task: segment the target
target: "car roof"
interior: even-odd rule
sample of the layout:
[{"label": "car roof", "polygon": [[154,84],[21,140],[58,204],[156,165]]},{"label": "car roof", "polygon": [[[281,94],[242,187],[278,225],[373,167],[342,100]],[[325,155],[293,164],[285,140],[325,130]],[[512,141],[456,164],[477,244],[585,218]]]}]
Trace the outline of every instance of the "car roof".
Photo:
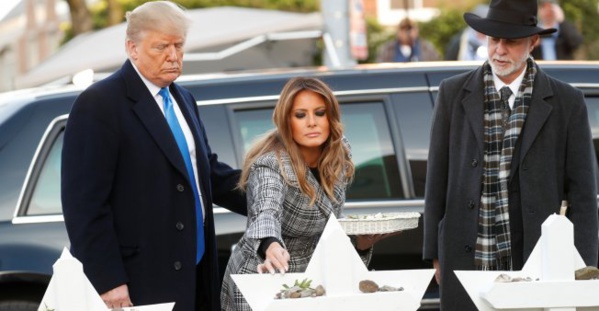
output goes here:
[{"label": "car roof", "polygon": [[[300,76],[315,76],[321,78],[337,93],[351,91],[359,91],[379,89],[384,92],[394,88],[406,89],[412,87],[416,88],[429,87],[435,90],[442,80],[459,73],[474,69],[481,65],[480,61],[461,62],[457,61],[440,61],[434,62],[364,64],[348,68],[328,68],[324,67],[279,69],[216,74],[210,75],[193,75],[180,77],[179,83],[189,88],[198,88],[194,93],[200,105],[208,101],[218,102],[218,99],[242,98],[262,96],[275,96],[279,94],[285,81],[291,77]],[[565,82],[580,86],[588,86],[599,87],[599,61],[559,62],[549,62],[539,61],[540,66],[551,75],[557,76]]]},{"label": "car roof", "polygon": [[[199,96],[198,101],[225,98],[243,97],[263,95],[277,95],[280,91],[283,83],[289,78],[299,76],[315,76],[334,84],[330,86],[335,91],[342,91],[348,89],[370,89],[374,88],[383,89],[390,87],[404,87],[429,85],[434,88],[444,78],[460,72],[471,70],[481,65],[481,61],[439,61],[433,62],[393,63],[361,64],[347,68],[307,67],[251,70],[201,74],[181,75],[176,82],[183,86],[192,88],[196,87],[203,88],[206,92],[200,91],[196,92]],[[538,61],[539,65],[549,73],[567,68],[573,72],[565,74],[561,73],[559,79],[569,83],[599,87],[599,77],[596,73],[599,69],[599,61]],[[55,84],[0,93],[0,106],[11,103],[32,101],[44,97],[61,96],[65,94],[77,94],[83,90],[89,85]],[[409,75],[410,79],[400,81],[384,80],[385,76],[392,77],[403,75]],[[414,78],[416,73],[429,75],[429,80],[424,83]],[[99,80],[109,75],[105,73],[98,75]],[[377,80],[369,80],[370,77],[378,77]],[[227,91],[223,91],[224,88],[231,88]],[[271,90],[266,85],[272,85]]]}]

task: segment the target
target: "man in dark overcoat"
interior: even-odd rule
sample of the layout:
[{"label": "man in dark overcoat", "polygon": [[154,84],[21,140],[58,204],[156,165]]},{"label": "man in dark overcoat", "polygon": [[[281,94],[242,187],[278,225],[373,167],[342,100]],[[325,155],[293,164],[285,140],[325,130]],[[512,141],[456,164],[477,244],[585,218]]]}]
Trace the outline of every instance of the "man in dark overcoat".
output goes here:
[{"label": "man in dark overcoat", "polygon": [[468,25],[488,36],[488,60],[478,69],[442,81],[436,102],[432,127],[425,197],[423,258],[433,262],[440,287],[442,310],[477,310],[455,275],[454,270],[521,270],[540,236],[542,223],[552,214],[559,212],[562,199],[568,202],[567,216],[574,225],[575,246],[587,265],[596,266],[598,253],[598,218],[596,195],[596,163],[584,97],[580,91],[545,74],[529,55],[541,36],[556,31],[537,27],[537,0],[492,0],[486,18],[467,13],[463,15]]},{"label": "man in dark overcoat", "polygon": [[141,5],[127,15],[126,48],[129,58],[116,73],[88,87],[75,101],[65,131],[62,164],[62,197],[64,216],[73,255],[82,262],[85,273],[108,307],[115,308],[175,301],[174,311],[206,310],[219,311],[220,284],[212,206],[213,202],[242,214],[246,213],[246,198],[235,189],[240,172],[220,162],[210,148],[192,93],[172,82],[182,73],[183,50],[189,22],[182,8],[169,1],[154,1]]}]

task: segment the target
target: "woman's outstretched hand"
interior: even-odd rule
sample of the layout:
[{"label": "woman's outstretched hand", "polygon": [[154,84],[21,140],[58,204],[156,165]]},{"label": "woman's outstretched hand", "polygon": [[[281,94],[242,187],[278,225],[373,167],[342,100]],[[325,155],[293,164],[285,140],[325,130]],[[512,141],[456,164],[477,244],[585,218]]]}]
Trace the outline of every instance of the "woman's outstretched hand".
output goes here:
[{"label": "woman's outstretched hand", "polygon": [[272,242],[269,246],[265,253],[266,257],[263,263],[257,266],[258,273],[263,273],[268,272],[272,274],[276,273],[278,270],[282,275],[289,270],[289,264],[290,256],[287,250],[281,246],[278,242]]}]

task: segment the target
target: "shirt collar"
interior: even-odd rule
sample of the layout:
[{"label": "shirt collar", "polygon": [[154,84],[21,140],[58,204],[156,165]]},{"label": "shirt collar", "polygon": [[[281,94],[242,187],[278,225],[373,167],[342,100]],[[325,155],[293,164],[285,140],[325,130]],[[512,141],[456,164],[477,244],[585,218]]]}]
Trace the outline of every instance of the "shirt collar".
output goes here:
[{"label": "shirt collar", "polygon": [[131,60],[131,63],[133,67],[138,74],[144,84],[150,92],[154,97],[159,96],[159,94],[158,94],[161,88],[157,86],[144,77],[139,71],[135,64]]},{"label": "shirt collar", "polygon": [[525,74],[527,70],[525,68],[516,79],[509,84],[504,83],[495,73],[495,72],[492,73],[493,77],[494,84],[497,91],[499,91],[502,87],[507,85],[511,90],[514,97],[515,96],[516,96]]}]

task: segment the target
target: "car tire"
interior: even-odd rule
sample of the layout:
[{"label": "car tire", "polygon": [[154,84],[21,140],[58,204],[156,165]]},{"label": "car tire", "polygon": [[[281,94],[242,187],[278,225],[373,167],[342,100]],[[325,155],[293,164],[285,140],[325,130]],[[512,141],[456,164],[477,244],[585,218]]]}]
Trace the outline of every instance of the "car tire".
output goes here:
[{"label": "car tire", "polygon": [[7,301],[0,301],[0,311],[37,311],[39,306],[39,303],[31,302],[32,301],[14,300],[9,300]]}]

